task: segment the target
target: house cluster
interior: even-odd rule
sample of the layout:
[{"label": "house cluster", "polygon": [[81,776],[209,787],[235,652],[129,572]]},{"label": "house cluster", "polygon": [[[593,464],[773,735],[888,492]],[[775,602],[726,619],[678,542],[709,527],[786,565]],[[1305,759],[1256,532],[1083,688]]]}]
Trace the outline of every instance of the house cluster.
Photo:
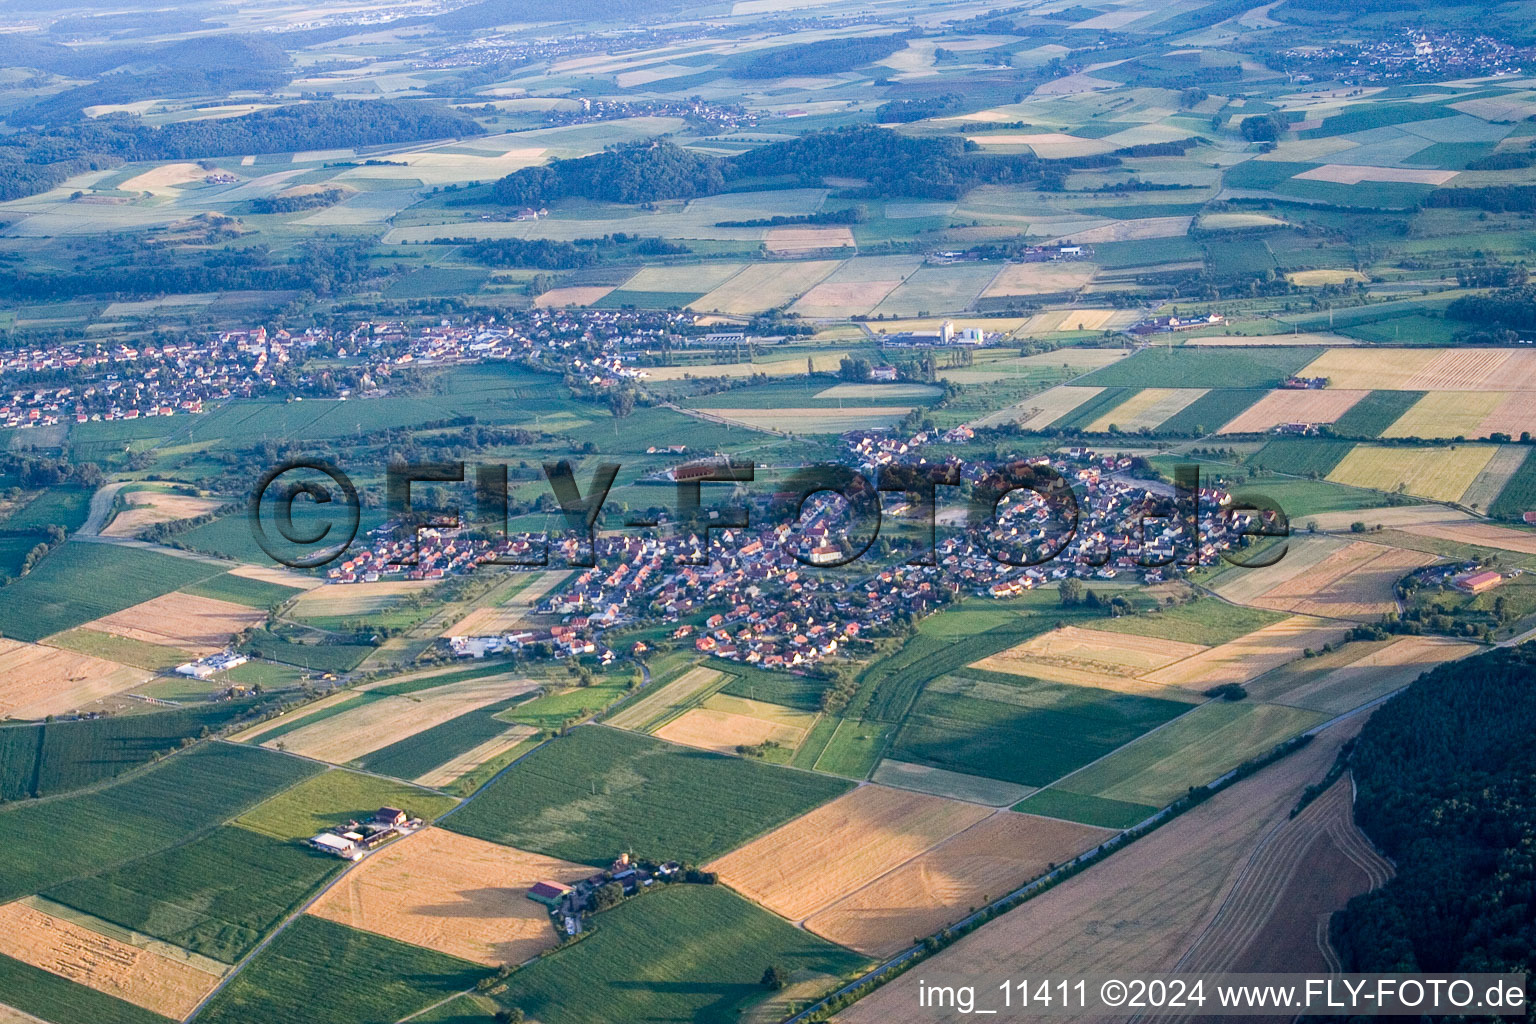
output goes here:
[{"label": "house cluster", "polygon": [[989,332],[976,326],[958,328],[952,320],[945,320],[934,330],[905,331],[889,333],[880,330],[880,340],[883,345],[894,347],[941,347],[958,346],[975,347],[985,345],[1002,336],[999,332]]},{"label": "house cluster", "polygon": [[276,369],[289,361],[292,338],[285,332],[271,335],[262,327],[254,331],[226,332],[201,341],[132,344],[76,343],[0,353],[0,375],[29,381],[0,395],[0,426],[32,427],[204,412],[205,403],[264,393],[274,385]]},{"label": "house cluster", "polygon": [[676,862],[655,864],[633,860],[628,853],[623,853],[607,869],[570,884],[544,880],[538,881],[526,891],[527,898],[548,908],[551,916],[566,935],[574,935],[581,931],[583,915],[605,907],[600,904],[599,891],[614,884],[621,889],[623,897],[632,896],[656,884],[677,881],[682,875],[682,867]]},{"label": "house cluster", "polygon": [[1226,318],[1221,314],[1212,312],[1207,314],[1175,315],[1150,318],[1139,322],[1128,328],[1128,333],[1139,336],[1160,333],[1176,333],[1225,324]]},{"label": "house cluster", "polygon": [[1476,77],[1519,74],[1536,62],[1536,47],[1516,46],[1486,35],[1452,31],[1438,31],[1414,28],[1395,36],[1362,43],[1296,47],[1281,54],[1290,63],[1306,66],[1326,65],[1347,85],[1391,81]]},{"label": "house cluster", "polygon": [[1327,388],[1331,379],[1325,376],[1314,377],[1290,376],[1283,381],[1280,386],[1282,389],[1297,390],[1319,390]]},{"label": "house cluster", "polygon": [[[1189,536],[1168,499],[1124,477],[1132,460],[1077,448],[1053,458],[1038,456],[1011,468],[1020,471],[1048,463],[1071,483],[1077,502],[1076,526],[1070,533],[1059,508],[1038,500],[1008,502],[995,522],[943,532],[931,565],[892,565],[872,558],[849,561],[854,549],[845,536],[846,504],[832,494],[813,495],[792,523],[771,511],[771,500],[756,501],[750,528],[691,525],[664,520],[655,530],[597,538],[594,567],[583,570],[533,608],[543,625],[492,634],[447,637],[443,644],[457,657],[526,652],[558,658],[593,655],[606,662],[618,656],[602,639],[609,630],[641,621],[677,624],[672,636],[714,656],[769,667],[807,666],[881,634],[900,621],[921,617],[964,591],[1000,600],[1064,579],[1105,580],[1128,577],[1154,583],[1180,576],[1194,559],[1207,566],[1243,542],[1239,535],[1254,525],[1251,516],[1222,514],[1231,495],[1208,487],[1198,495],[1198,536]],[[559,565],[584,551],[585,538],[516,536],[490,541],[447,529],[427,529],[415,541],[393,539],[376,530],[367,547],[329,573],[334,584],[396,576],[437,579],[491,561]],[[885,496],[884,515],[897,517],[914,511],[896,495]],[[1012,565],[999,551],[1015,562],[1051,551],[1055,556],[1039,565]],[[836,573],[815,569],[847,565]],[[903,561],[920,552],[900,551]]]},{"label": "house cluster", "polygon": [[317,834],[307,841],[312,848],[348,860],[356,861],[393,839],[412,833],[424,825],[420,818],[413,818],[405,811],[391,807],[382,807],[366,821],[350,821]]}]

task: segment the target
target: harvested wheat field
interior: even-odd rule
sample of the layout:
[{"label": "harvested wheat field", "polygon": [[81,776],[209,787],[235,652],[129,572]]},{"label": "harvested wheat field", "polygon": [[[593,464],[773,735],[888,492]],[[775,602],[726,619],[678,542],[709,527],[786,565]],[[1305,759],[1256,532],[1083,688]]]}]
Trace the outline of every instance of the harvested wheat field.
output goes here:
[{"label": "harvested wheat field", "polygon": [[1303,810],[1268,834],[1251,854],[1213,920],[1177,963],[1178,972],[1327,972],[1338,969],[1338,960],[1329,944],[1328,921],[1334,911],[1342,909],[1352,897],[1385,884],[1394,871],[1353,822],[1350,781],[1341,778]]},{"label": "harvested wheat field", "polygon": [[230,575],[276,584],[302,590],[310,590],[323,585],[323,581],[312,576],[277,566],[241,565],[229,570]]},{"label": "harvested wheat field", "polygon": [[569,884],[592,875],[591,868],[430,827],[372,855],[324,894],[309,912],[338,923],[490,966],[520,963],[557,944],[559,938],[544,906],[528,898],[525,891],[540,880]]},{"label": "harvested wheat field", "polygon": [[776,263],[753,263],[691,304],[691,308],[745,314],[754,313],[791,303],[842,265],[841,260],[813,260]]},{"label": "harvested wheat field", "polygon": [[1528,554],[1536,554],[1536,532],[1469,520],[1461,522],[1447,522],[1405,526],[1401,528],[1405,533]]},{"label": "harvested wheat field", "polygon": [[1277,586],[1301,574],[1344,547],[1346,542],[1326,535],[1294,535],[1287,540],[1286,555],[1273,565],[1256,568],[1228,567],[1215,578],[1212,589],[1225,600],[1238,604],[1249,604]]},{"label": "harvested wheat field", "polygon": [[997,812],[927,852],[903,864],[806,921],[806,928],[831,940],[875,956],[888,956],[910,945],[914,937],[930,934],[968,914],[970,908],[1005,894],[1114,834],[1109,830],[1004,810]]},{"label": "harvested wheat field", "polygon": [[863,785],[706,866],[739,892],[794,922],[804,919],[992,813],[982,806],[875,785]]},{"label": "harvested wheat field", "polygon": [[200,656],[223,650],[237,632],[263,623],[267,616],[267,611],[226,601],[172,592],[85,624],[88,628],[162,646],[172,647]]},{"label": "harvested wheat field", "polygon": [[511,632],[524,623],[540,600],[571,576],[567,570],[539,572],[537,577],[502,604],[475,609],[443,631],[441,636],[484,636]]},{"label": "harvested wheat field", "polygon": [[865,406],[845,409],[811,408],[751,409],[729,408],[698,408],[698,412],[714,419],[756,429],[785,433],[841,433],[848,430],[890,427],[911,412],[912,406]]},{"label": "harvested wheat field", "polygon": [[539,295],[534,302],[535,307],[543,308],[591,305],[600,300],[614,290],[615,286],[567,286],[548,290]]},{"label": "harvested wheat field", "polygon": [[531,726],[514,725],[495,738],[457,756],[431,771],[413,780],[416,785],[442,789],[533,736],[539,732]]},{"label": "harvested wheat field", "polygon": [[[1343,742],[1359,731],[1363,717],[1330,727],[1299,751],[1224,790],[1109,858],[1018,907],[927,960],[922,971],[908,973],[877,990],[833,1018],[842,1024],[878,1024],[909,1019],[920,976],[965,976],[981,986],[995,986],[997,977],[1060,977],[1101,972],[1107,963],[1123,974],[1169,972],[1217,914],[1241,869],[1267,834],[1286,817],[1304,788],[1325,774]],[[954,1024],[971,1018],[958,1013],[937,1011],[928,1019]]]},{"label": "harvested wheat field", "polygon": [[[772,377],[802,376],[806,374],[807,360],[799,357],[755,362],[725,363],[688,363],[666,367],[649,367],[645,371],[651,381],[669,381],[693,378],[743,377],[761,374]],[[847,352],[820,353],[811,358],[817,373],[836,372]]]},{"label": "harvested wheat field", "polygon": [[1108,224],[1076,232],[1053,240],[1049,244],[1094,244],[1125,241],[1148,240],[1182,236],[1186,234],[1193,219],[1189,216],[1157,217],[1115,221]]},{"label": "harvested wheat field", "polygon": [[1208,390],[1196,388],[1143,388],[1090,423],[1084,429],[1090,432],[1108,431],[1111,426],[1122,432],[1133,432],[1145,427],[1154,427],[1168,419],[1205,395]]},{"label": "harvested wheat field", "polygon": [[178,1021],[187,1016],[218,983],[221,974],[103,935],[18,902],[0,906],[0,953]]},{"label": "harvested wheat field", "polygon": [[1396,582],[1410,571],[1436,561],[1435,555],[1361,542],[1355,542],[1332,554],[1312,568],[1280,584],[1250,603],[1260,607],[1333,618],[1374,621],[1384,614],[1397,611],[1393,588]]},{"label": "harvested wheat field", "polygon": [[0,1003],[0,1024],[48,1024],[41,1019],[23,1012],[13,1007]]},{"label": "harvested wheat field", "polygon": [[[1434,438],[1481,437],[1481,425],[1510,397],[1507,393],[1488,391],[1438,391],[1426,394],[1380,433],[1383,438],[1404,438],[1409,437]],[[1531,396],[1522,394],[1523,401],[1530,405]]]},{"label": "harvested wheat field", "polygon": [[1039,429],[1064,416],[1101,392],[1102,387],[1086,387],[1058,386],[975,420],[970,425],[974,427],[995,426],[1007,423],[1017,423],[1025,429]]},{"label": "harvested wheat field", "polygon": [[982,291],[980,297],[1039,295],[1078,291],[1090,282],[1098,268],[1092,263],[1062,261],[1058,262],[1014,263],[1006,264]]},{"label": "harvested wheat field", "polygon": [[798,748],[817,718],[814,713],[801,712],[762,702],[717,694],[707,700],[703,706],[691,709],[656,731],[653,735],[672,742],[723,753],[735,753],[737,746],[754,746],[770,742],[792,750]]},{"label": "harvested wheat field", "polygon": [[1142,682],[1140,677],[1209,649],[1202,645],[1066,626],[1033,638],[1015,647],[972,663],[970,667],[1058,682],[1094,686],[1129,693],[1155,692],[1160,687]]},{"label": "harvested wheat field", "polygon": [[825,281],[813,287],[795,303],[792,311],[808,317],[835,317],[863,314],[874,308],[902,283],[905,278],[894,278],[870,281]]},{"label": "harvested wheat field", "polygon": [[0,718],[37,719],[74,710],[98,700],[135,687],[152,677],[151,673],[87,655],[45,646],[0,638]]},{"label": "harvested wheat field", "polygon": [[1360,444],[1355,446],[1327,475],[1329,481],[1390,492],[1402,492],[1439,501],[1458,501],[1488,464],[1497,450],[1496,446],[1459,444],[1441,448],[1414,448]]},{"label": "harvested wheat field", "polygon": [[1504,433],[1516,439],[1524,432],[1536,433],[1536,401],[1528,391],[1507,393],[1501,402],[1467,436],[1485,437],[1497,432]]},{"label": "harvested wheat field", "polygon": [[1328,713],[1342,713],[1376,699],[1412,682],[1421,674],[1443,663],[1469,656],[1481,648],[1477,644],[1437,637],[1411,636],[1354,650],[1363,645],[1350,645],[1311,661],[1321,663],[1315,666],[1307,662],[1294,663],[1288,668],[1257,679],[1248,687],[1253,699]]},{"label": "harvested wheat field", "polygon": [[1217,433],[1262,433],[1284,423],[1333,423],[1370,392],[1360,390],[1331,389],[1327,390],[1278,390],[1270,392],[1220,429]]},{"label": "harvested wheat field", "polygon": [[1290,272],[1284,275],[1288,282],[1299,287],[1318,287],[1341,284],[1349,282],[1364,282],[1368,280],[1360,271],[1336,269],[1319,269]]},{"label": "harvested wheat field", "polygon": [[1429,348],[1373,348],[1366,349],[1337,348],[1327,350],[1298,372],[1297,376],[1330,378],[1329,388],[1356,390],[1417,390],[1408,382],[1435,360],[1440,351]]},{"label": "harvested wheat field", "polygon": [[641,730],[671,711],[689,706],[703,693],[712,687],[723,677],[723,673],[706,667],[695,667],[674,680],[659,687],[638,701],[632,703],[606,720],[606,724],[621,728]]},{"label": "harvested wheat field", "polygon": [[189,162],[176,162],[162,165],[143,172],[121,183],[117,189],[127,192],[139,191],[160,192],[182,184],[200,180],[211,172],[203,169],[200,164]]},{"label": "harvested wheat field", "polygon": [[509,674],[472,679],[400,696],[369,696],[350,709],[301,727],[263,745],[281,744],[285,751],[341,765],[462,715],[537,689],[539,684],[520,676]]},{"label": "harvested wheat field", "polygon": [[847,227],[781,227],[769,229],[763,245],[769,253],[792,253],[841,248],[851,248],[856,245],[851,229]]},{"label": "harvested wheat field", "polygon": [[1085,139],[1062,133],[1038,133],[1034,134],[999,134],[968,136],[967,141],[986,146],[1027,146],[1041,159],[1058,159],[1094,155],[1107,152],[1115,148],[1115,144],[1096,139]]},{"label": "harvested wheat field", "polygon": [[1528,349],[1496,349],[1456,348],[1434,350],[1435,356],[1409,379],[1407,384],[1408,390],[1441,391],[1493,390],[1506,391],[1527,391],[1536,389],[1536,353]]},{"label": "harvested wheat field", "polygon": [[191,518],[212,512],[224,503],[218,499],[183,495],[164,492],[140,492],[127,493],[126,500],[132,503],[117,515],[108,526],[100,532],[103,537],[130,537],[149,526]]},{"label": "harvested wheat field", "polygon": [[1294,175],[1292,180],[1313,180],[1352,185],[1367,181],[1380,182],[1426,184],[1437,186],[1443,185],[1460,172],[1419,168],[1406,168],[1357,165],[1325,164]]},{"label": "harvested wheat field", "polygon": [[1057,310],[1035,314],[1016,332],[1019,336],[1031,337],[1054,332],[1085,331],[1095,331],[1130,325],[1125,311],[1100,308],[1076,308],[1067,310]]},{"label": "harvested wheat field", "polygon": [[1156,683],[1199,691],[1227,683],[1243,683],[1273,669],[1303,656],[1306,649],[1319,650],[1326,644],[1341,641],[1349,628],[1302,615],[1297,615],[1262,628],[1228,643],[1220,645],[1168,666],[1148,673],[1144,678]]}]

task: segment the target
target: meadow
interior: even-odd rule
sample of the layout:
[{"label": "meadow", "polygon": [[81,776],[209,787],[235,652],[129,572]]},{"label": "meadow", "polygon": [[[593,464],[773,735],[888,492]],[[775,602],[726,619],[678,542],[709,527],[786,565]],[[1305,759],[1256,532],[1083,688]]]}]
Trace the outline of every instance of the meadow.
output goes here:
[{"label": "meadow", "polygon": [[309,1024],[316,1006],[333,1003],[347,1006],[348,1019],[373,1022],[393,1021],[472,987],[490,972],[480,965],[306,915],[297,919],[254,961],[211,1001],[197,1019],[214,1024],[245,1024],[254,1020],[269,1024]]},{"label": "meadow", "polygon": [[430,821],[458,804],[455,798],[407,784],[340,769],[332,769],[315,775],[239,815],[233,824],[273,839],[287,841],[306,839],[329,827],[355,820],[365,820],[381,807],[390,806]]},{"label": "meadow", "polygon": [[595,918],[593,934],[577,944],[516,971],[496,1001],[548,1024],[609,1024],[616,1020],[675,1022],[734,1019],[767,996],[759,982],[767,966],[777,965],[788,971],[793,982],[824,980],[824,988],[868,963],[864,957],[811,935],[748,903],[725,886],[671,885],[628,902]]},{"label": "meadow", "polygon": [[533,752],[484,790],[476,799],[443,821],[443,828],[580,863],[607,865],[619,851],[632,848],[636,855],[698,864],[845,791],[842,781],[678,746],[612,728],[585,725]]},{"label": "meadow", "polygon": [[127,863],[108,871],[69,881],[43,892],[47,898],[122,927],[157,938],[219,961],[234,964],[286,915],[343,866],[338,859],[290,842],[281,842],[242,828],[222,826],[190,843]]},{"label": "meadow", "polygon": [[126,780],[82,794],[36,803],[22,803],[0,808],[0,825],[11,839],[0,854],[0,901],[38,892],[76,876],[102,871],[189,840],[313,774],[315,765],[268,751],[224,743],[202,743]]}]

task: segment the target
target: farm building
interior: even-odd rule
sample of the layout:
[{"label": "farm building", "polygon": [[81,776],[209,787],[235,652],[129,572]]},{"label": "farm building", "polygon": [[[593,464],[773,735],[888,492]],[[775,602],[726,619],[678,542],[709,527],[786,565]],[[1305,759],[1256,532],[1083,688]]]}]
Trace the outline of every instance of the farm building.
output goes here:
[{"label": "farm building", "polygon": [[552,908],[558,907],[568,894],[572,893],[572,888],[561,883],[548,881],[538,881],[526,891],[528,898]]},{"label": "farm building", "polygon": [[356,860],[361,858],[362,852],[354,842],[346,838],[330,833],[320,833],[309,840],[309,845],[320,851],[349,860]]},{"label": "farm building", "polygon": [[1495,570],[1486,570],[1479,572],[1464,574],[1453,579],[1452,583],[1456,588],[1471,594],[1479,594],[1492,589],[1504,581],[1501,573]]}]

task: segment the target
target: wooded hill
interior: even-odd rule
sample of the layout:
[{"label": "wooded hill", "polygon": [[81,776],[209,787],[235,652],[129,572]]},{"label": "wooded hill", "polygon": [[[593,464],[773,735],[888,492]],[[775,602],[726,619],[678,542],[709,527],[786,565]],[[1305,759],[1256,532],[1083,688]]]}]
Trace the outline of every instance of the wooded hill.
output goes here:
[{"label": "wooded hill", "polygon": [[1375,844],[1397,864],[1398,874],[1383,888],[1356,898],[1333,921],[1333,935],[1347,971],[1379,972],[1527,971],[1536,959],[1536,743],[1536,646],[1529,643],[1436,668],[1377,711],[1361,733],[1350,760],[1357,786],[1356,819]]}]

